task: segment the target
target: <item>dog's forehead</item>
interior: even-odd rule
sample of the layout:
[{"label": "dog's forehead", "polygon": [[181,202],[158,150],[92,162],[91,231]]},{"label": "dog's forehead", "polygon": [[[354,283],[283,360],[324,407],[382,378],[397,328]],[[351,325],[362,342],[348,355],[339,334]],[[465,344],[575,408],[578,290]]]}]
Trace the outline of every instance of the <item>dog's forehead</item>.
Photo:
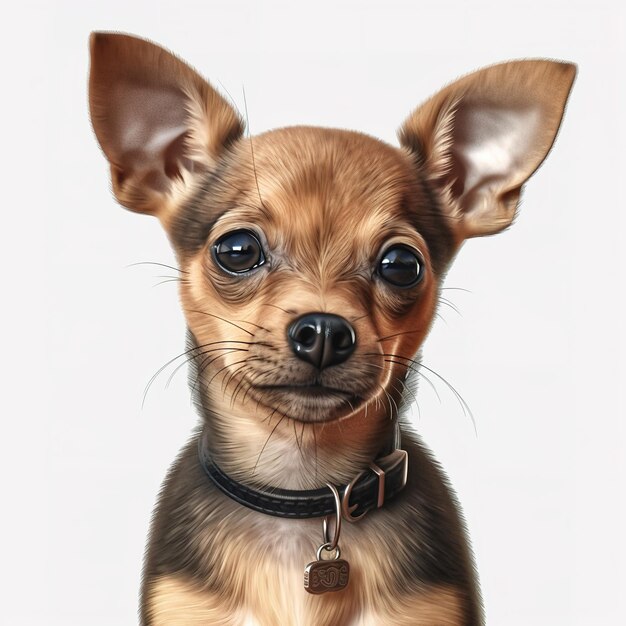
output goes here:
[{"label": "dog's forehead", "polygon": [[299,238],[323,237],[328,241],[347,232],[359,233],[398,225],[405,221],[407,199],[415,194],[416,176],[409,157],[399,149],[367,135],[352,131],[311,127],[292,127],[271,131],[243,142],[239,147],[240,170],[245,170],[248,178],[248,195],[241,214],[250,219],[256,218],[271,231],[280,232],[284,240],[287,233],[292,243]]},{"label": "dog's forehead", "polygon": [[260,187],[277,202],[314,200],[326,216],[334,211],[340,212],[334,217],[341,218],[347,208],[356,213],[369,211],[374,208],[390,209],[398,204],[407,185],[413,181],[415,175],[408,158],[401,150],[370,136],[353,131],[312,127],[290,127],[267,132],[252,139],[255,158],[256,179]]}]

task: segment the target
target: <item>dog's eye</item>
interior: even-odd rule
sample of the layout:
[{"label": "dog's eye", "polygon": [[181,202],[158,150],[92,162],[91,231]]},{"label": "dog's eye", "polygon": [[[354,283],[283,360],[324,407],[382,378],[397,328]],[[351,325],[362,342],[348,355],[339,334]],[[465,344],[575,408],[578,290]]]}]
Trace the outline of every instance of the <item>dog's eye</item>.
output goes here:
[{"label": "dog's eye", "polygon": [[228,272],[241,273],[251,270],[263,264],[265,260],[262,247],[258,239],[252,232],[245,230],[239,230],[227,234],[221,237],[213,246],[214,256],[217,263]]},{"label": "dog's eye", "polygon": [[395,286],[402,287],[412,287],[418,284],[422,280],[424,273],[424,264],[420,256],[408,247],[397,245],[386,250],[381,259],[378,266],[378,273],[385,281]]}]

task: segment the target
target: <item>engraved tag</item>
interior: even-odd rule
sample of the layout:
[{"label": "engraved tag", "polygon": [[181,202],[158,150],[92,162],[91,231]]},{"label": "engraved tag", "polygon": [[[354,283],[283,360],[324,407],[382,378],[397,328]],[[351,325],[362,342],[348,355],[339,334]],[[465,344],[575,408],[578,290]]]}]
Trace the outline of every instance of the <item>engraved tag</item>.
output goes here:
[{"label": "engraved tag", "polygon": [[306,567],[304,573],[304,587],[309,593],[316,594],[320,594],[331,591],[338,591],[343,589],[347,586],[349,577],[349,564],[346,560],[339,559],[320,560],[309,563]]}]

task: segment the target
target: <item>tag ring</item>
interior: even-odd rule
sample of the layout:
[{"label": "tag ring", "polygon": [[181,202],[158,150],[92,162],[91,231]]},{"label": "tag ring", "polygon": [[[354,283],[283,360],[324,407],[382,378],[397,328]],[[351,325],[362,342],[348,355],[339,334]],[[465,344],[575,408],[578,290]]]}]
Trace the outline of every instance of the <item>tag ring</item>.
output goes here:
[{"label": "tag ring", "polygon": [[332,483],[327,483],[327,486],[332,490],[335,501],[335,527],[333,540],[330,542],[328,530],[329,522],[331,516],[324,517],[323,524],[323,532],[324,546],[329,546],[325,549],[329,551],[335,550],[339,551],[338,544],[341,528],[341,523],[342,513],[341,508],[342,504],[340,495],[336,487]]},{"label": "tag ring", "polygon": [[[320,545],[317,551],[316,556],[318,561],[330,561],[339,559],[341,555],[340,549],[338,545],[332,548],[330,543],[325,543]],[[329,559],[321,559],[322,550],[331,551],[336,550],[335,556]]]}]

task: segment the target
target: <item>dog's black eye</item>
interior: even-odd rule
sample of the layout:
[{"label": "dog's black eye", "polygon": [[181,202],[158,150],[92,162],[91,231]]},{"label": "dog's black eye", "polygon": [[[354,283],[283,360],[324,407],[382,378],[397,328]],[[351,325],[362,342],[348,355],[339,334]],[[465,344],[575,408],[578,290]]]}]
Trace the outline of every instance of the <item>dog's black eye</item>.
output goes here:
[{"label": "dog's black eye", "polygon": [[213,246],[214,256],[217,263],[228,272],[241,273],[251,270],[263,264],[265,260],[262,247],[258,239],[252,232],[245,230],[239,230],[227,234],[221,237]]},{"label": "dog's black eye", "polygon": [[378,266],[378,273],[385,281],[395,286],[402,287],[412,287],[418,284],[424,276],[424,264],[420,256],[408,247],[397,245],[386,250],[381,259]]}]

